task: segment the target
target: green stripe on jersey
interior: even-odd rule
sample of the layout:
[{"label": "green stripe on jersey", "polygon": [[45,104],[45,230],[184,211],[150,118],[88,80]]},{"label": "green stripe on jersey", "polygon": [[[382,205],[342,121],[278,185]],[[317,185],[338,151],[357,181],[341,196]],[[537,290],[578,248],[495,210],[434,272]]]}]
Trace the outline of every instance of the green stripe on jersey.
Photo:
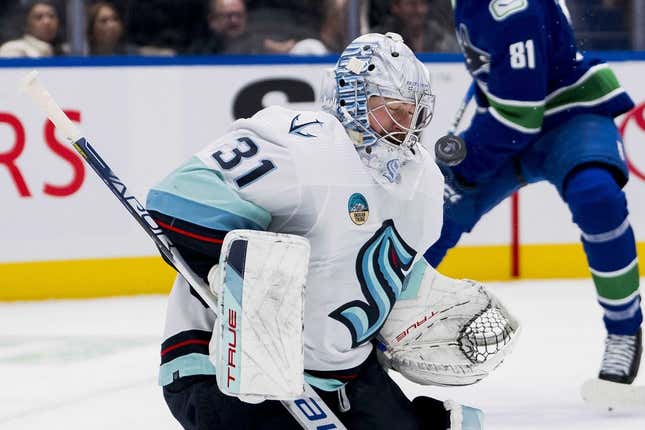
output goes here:
[{"label": "green stripe on jersey", "polygon": [[521,131],[539,131],[542,125],[545,110],[544,105],[522,106],[504,103],[495,100],[489,96],[487,98],[490,105],[505,121],[502,121],[504,124],[512,128],[517,128]]},{"label": "green stripe on jersey", "polygon": [[603,276],[597,273],[592,273],[592,277],[599,297],[611,300],[619,300],[628,297],[638,289],[639,285],[639,275],[638,264],[634,264],[629,270],[624,273],[614,276]]},{"label": "green stripe on jersey", "polygon": [[604,102],[604,98],[621,87],[613,71],[606,65],[604,64],[594,69],[590,69],[591,73],[573,85],[556,93],[558,95],[547,97],[546,108],[546,115],[554,113],[564,109],[574,107],[578,105],[592,106]]}]

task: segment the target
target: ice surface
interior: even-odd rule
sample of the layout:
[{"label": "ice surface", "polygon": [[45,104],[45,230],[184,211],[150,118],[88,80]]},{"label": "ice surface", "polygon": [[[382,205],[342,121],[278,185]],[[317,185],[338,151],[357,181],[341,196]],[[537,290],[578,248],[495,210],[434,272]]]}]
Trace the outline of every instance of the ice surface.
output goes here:
[{"label": "ice surface", "polygon": [[[165,296],[138,297],[94,300],[0,303],[0,426],[3,430],[50,429],[136,430],[147,429],[163,430],[180,428],[167,409],[156,381],[159,358],[160,340],[165,312]],[[427,394],[443,399],[451,399],[483,409],[486,413],[486,428],[495,430],[526,429],[644,430],[645,412],[608,412],[592,410],[582,402],[579,391],[583,381],[596,375],[600,362],[604,336],[600,307],[596,304],[594,289],[590,280],[570,281],[531,281],[491,284],[493,290],[523,323],[523,332],[515,351],[492,376],[474,386],[458,388],[422,387],[397,378],[409,396]],[[635,383],[645,384],[644,369]]]}]

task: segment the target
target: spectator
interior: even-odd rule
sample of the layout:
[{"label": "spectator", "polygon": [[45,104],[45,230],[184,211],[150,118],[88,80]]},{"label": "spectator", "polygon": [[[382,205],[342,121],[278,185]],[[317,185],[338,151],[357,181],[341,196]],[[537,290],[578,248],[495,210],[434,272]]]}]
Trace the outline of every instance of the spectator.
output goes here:
[{"label": "spectator", "polygon": [[390,7],[390,14],[381,25],[371,30],[378,33],[395,32],[401,34],[406,42],[414,52],[459,52],[459,47],[455,35],[454,29],[442,24],[443,20],[434,15],[434,4],[432,17],[430,13],[430,5],[428,0],[392,0]]},{"label": "spectator", "polygon": [[141,55],[174,55],[178,53],[188,53],[193,45],[197,46],[197,41],[205,39],[209,34],[206,18],[208,7],[208,0],[108,0],[116,6],[119,11],[123,11],[122,15],[128,42],[136,46]]},{"label": "spectator", "polygon": [[59,21],[58,14],[54,5],[50,0],[37,0],[29,3],[25,9],[24,34],[22,38],[9,41],[0,46],[0,57],[28,57],[33,58],[54,56],[67,53],[67,50],[61,45],[58,37],[59,33]]},{"label": "spectator", "polygon": [[[583,1],[570,1],[566,3],[571,12],[570,17],[577,37],[579,50],[625,50],[631,48],[630,31],[630,11],[629,4],[621,0],[585,0]],[[561,5],[565,3],[561,1]]]},{"label": "spectator", "polygon": [[326,55],[335,52],[340,52],[346,44],[345,40],[346,36],[346,20],[341,18],[346,16],[347,0],[326,0],[321,2],[320,15],[322,17],[319,32],[319,38],[307,38],[297,41],[294,39],[289,39],[285,41],[279,41],[269,38],[264,41],[265,50],[270,53],[288,54],[297,55]]},{"label": "spectator", "polygon": [[243,35],[246,31],[247,13],[245,4],[243,0],[213,0],[211,3],[211,12],[209,16],[209,27],[213,32],[221,35],[226,39],[234,39]]},{"label": "spectator", "polygon": [[384,23],[385,18],[389,16],[390,6],[391,0],[370,0],[369,3],[368,22],[370,28],[376,28],[381,27]]},{"label": "spectator", "polygon": [[6,1],[0,2],[0,45],[5,41],[13,38],[14,34],[9,33],[10,28],[12,23],[14,22],[12,14],[15,5],[14,3],[18,0],[10,0]]},{"label": "spectator", "polygon": [[242,0],[211,0],[209,9],[208,20],[208,26],[211,34],[209,38],[191,49],[192,53],[203,54],[230,53],[238,54],[247,53],[257,53],[261,47],[253,39],[247,30],[247,11],[245,2]]},{"label": "spectator", "polygon": [[105,1],[99,1],[88,7],[87,14],[87,23],[86,28],[88,48],[89,55],[134,55],[138,54],[138,50],[133,46],[126,43],[123,22],[118,11],[114,5]]}]

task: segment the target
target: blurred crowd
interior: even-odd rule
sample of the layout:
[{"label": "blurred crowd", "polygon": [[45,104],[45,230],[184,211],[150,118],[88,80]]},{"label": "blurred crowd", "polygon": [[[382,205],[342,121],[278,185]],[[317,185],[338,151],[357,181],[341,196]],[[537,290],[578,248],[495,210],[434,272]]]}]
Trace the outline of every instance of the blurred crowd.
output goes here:
[{"label": "blurred crowd", "polygon": [[[0,4],[0,57],[46,57],[72,54],[94,56],[117,55],[177,55],[256,54],[324,55],[338,52],[353,35],[347,32],[352,28],[349,7],[357,11],[355,31],[362,33],[394,31],[401,34],[415,52],[459,52],[454,32],[450,0],[110,0],[77,0],[75,4],[81,4],[84,17],[72,21],[70,4],[74,0],[3,0]],[[630,8],[635,0],[567,0],[583,49],[634,49],[631,33]],[[80,46],[70,43],[70,28],[80,23],[84,28],[84,39]]]}]

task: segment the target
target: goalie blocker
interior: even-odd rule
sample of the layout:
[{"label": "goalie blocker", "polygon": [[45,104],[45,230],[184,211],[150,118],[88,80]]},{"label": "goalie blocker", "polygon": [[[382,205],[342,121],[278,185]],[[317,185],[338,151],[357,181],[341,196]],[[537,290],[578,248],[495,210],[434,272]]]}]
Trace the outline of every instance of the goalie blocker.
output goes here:
[{"label": "goalie blocker", "polygon": [[304,290],[309,260],[310,248],[307,239],[293,235],[247,230],[233,230],[227,234],[224,240],[219,264],[210,271],[208,278],[212,292],[218,297],[221,317],[216,321],[210,345],[210,358],[216,369],[218,388],[225,394],[237,397],[246,402],[256,403],[268,399],[286,400],[301,397],[305,390],[303,340]]},{"label": "goalie blocker", "polygon": [[406,278],[401,294],[379,334],[382,365],[398,371],[409,380],[424,385],[470,385],[484,378],[501,363],[510,352],[520,330],[519,323],[494,296],[481,285],[473,281],[452,279],[441,274],[421,259]]}]

